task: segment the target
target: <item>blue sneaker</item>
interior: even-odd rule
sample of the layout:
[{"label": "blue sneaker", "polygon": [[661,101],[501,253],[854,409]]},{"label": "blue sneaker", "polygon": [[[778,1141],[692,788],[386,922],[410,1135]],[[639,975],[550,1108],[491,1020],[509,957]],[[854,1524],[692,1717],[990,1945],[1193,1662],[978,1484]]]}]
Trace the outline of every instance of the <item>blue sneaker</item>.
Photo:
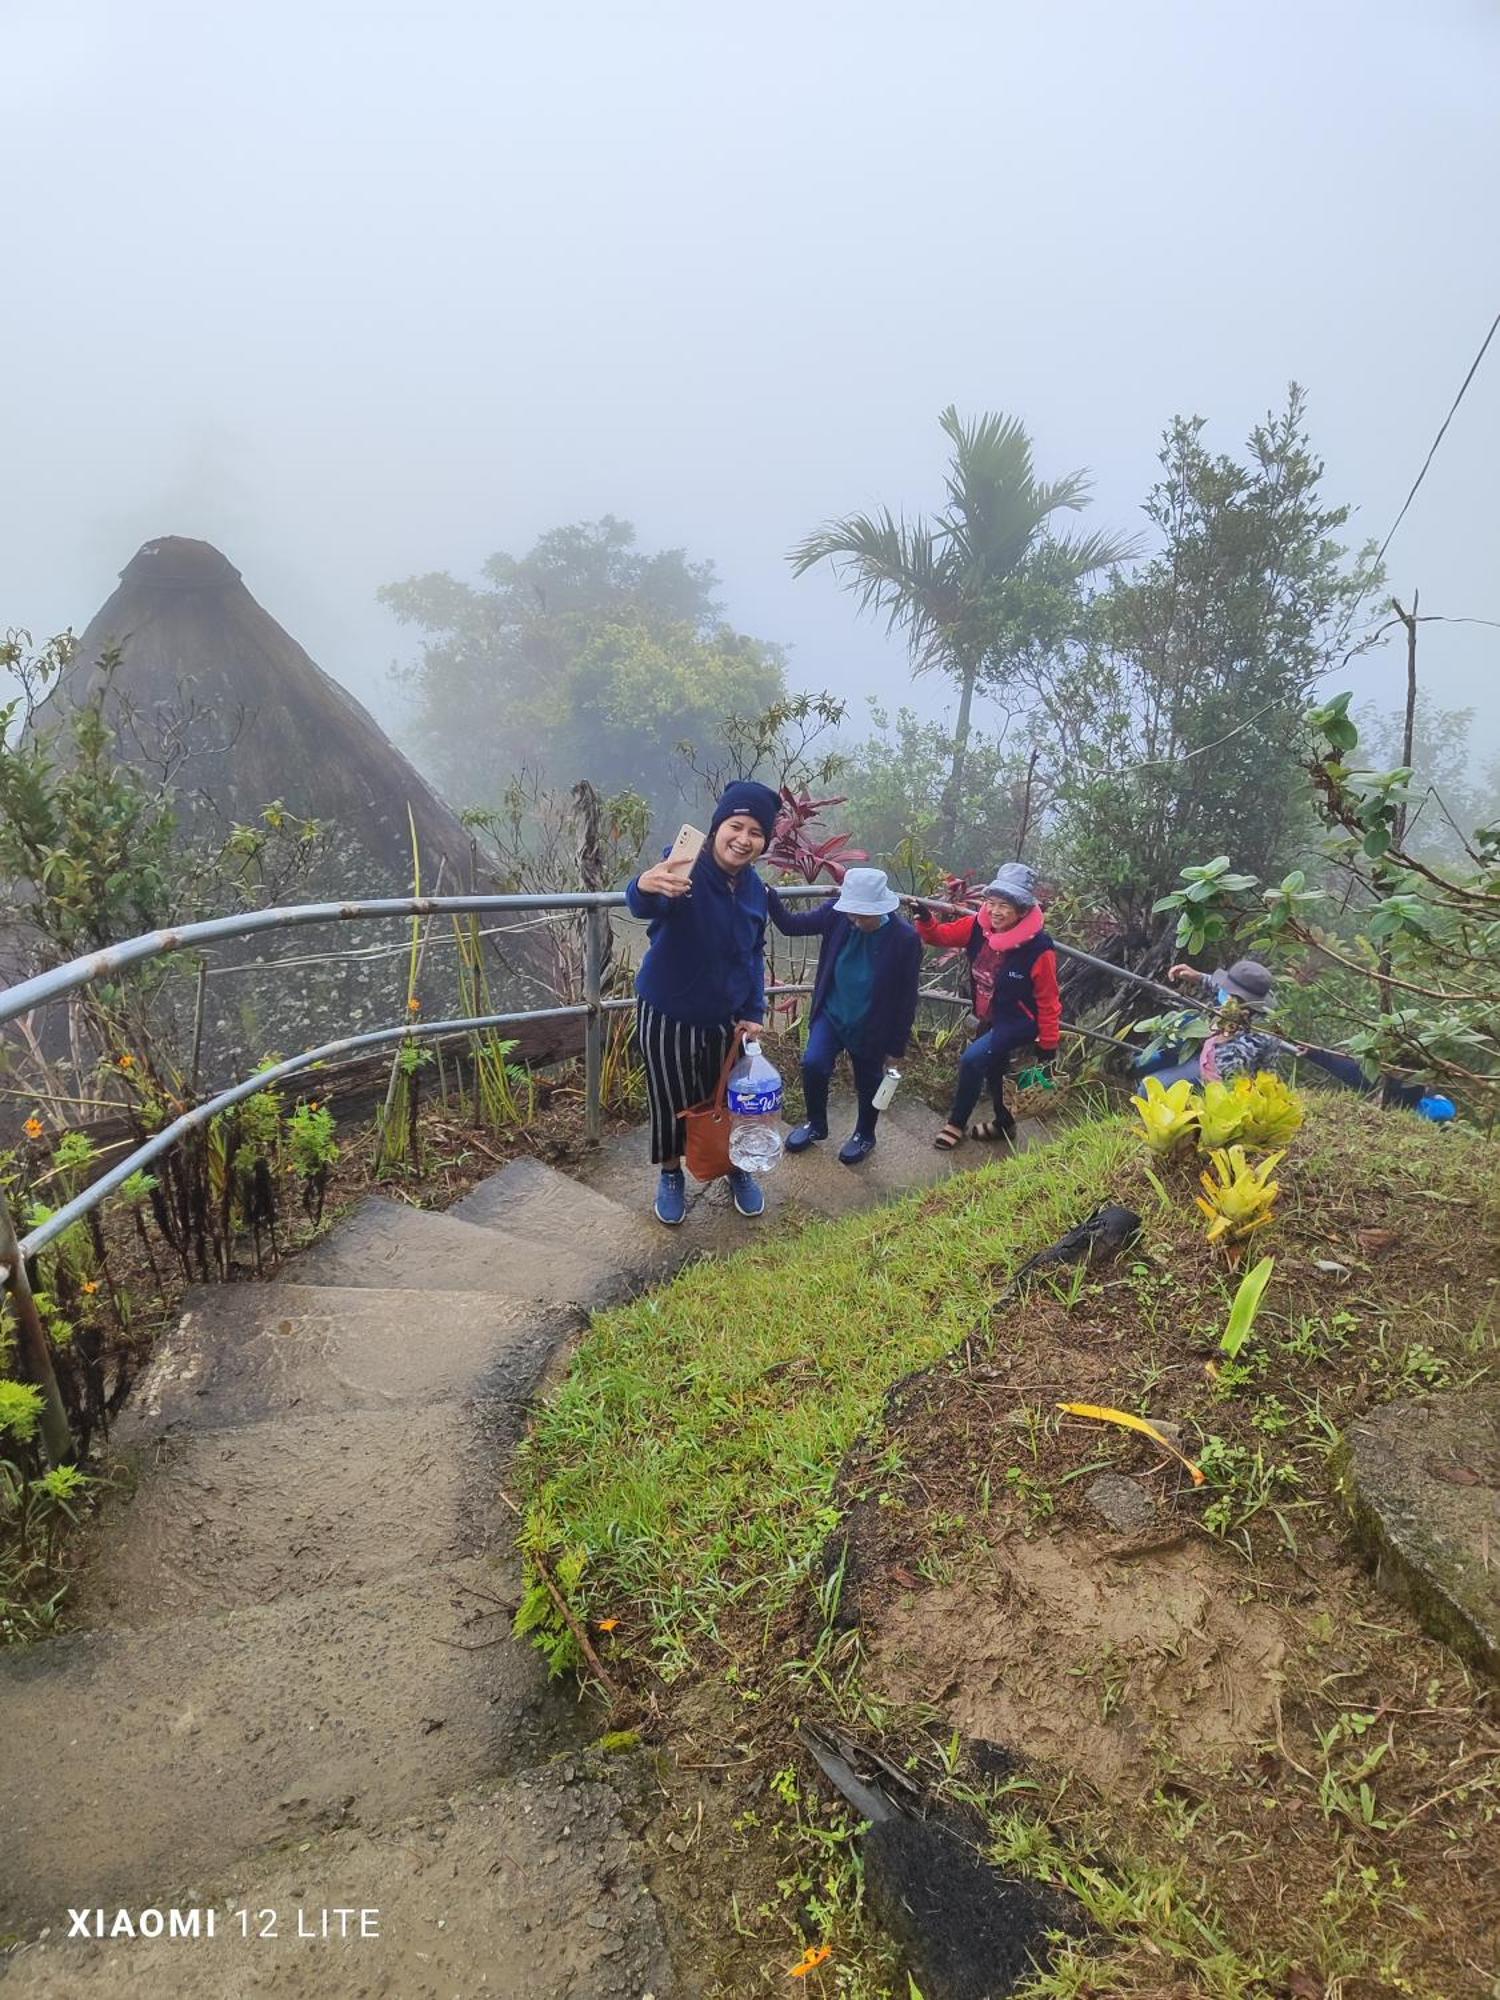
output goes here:
[{"label": "blue sneaker", "polygon": [[877,1141],[875,1137],[861,1134],[856,1132],[841,1147],[838,1154],[839,1161],[847,1166],[856,1166],[865,1160],[875,1149]]},{"label": "blue sneaker", "polygon": [[654,1214],[659,1221],[668,1226],[677,1226],[683,1222],[685,1214],[685,1177],[683,1171],[662,1169],[654,1205]]},{"label": "blue sneaker", "polygon": [[790,1154],[798,1154],[810,1148],[813,1144],[827,1139],[828,1135],[826,1128],[819,1128],[810,1123],[805,1123],[798,1126],[788,1134],[783,1149]]},{"label": "blue sneaker", "polygon": [[735,1208],[742,1216],[757,1217],[763,1212],[765,1204],[764,1191],[754,1176],[742,1169],[732,1168],[728,1175]]}]

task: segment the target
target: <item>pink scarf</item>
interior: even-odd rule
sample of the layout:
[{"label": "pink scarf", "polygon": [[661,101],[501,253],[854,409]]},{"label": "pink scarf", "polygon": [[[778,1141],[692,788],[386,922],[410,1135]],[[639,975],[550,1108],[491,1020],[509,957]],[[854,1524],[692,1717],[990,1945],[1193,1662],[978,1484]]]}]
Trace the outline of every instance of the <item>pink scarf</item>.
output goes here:
[{"label": "pink scarf", "polygon": [[992,1010],[994,993],[1004,953],[1032,939],[1043,928],[1044,914],[1039,904],[1025,913],[1014,926],[1001,930],[991,929],[987,911],[981,910],[977,917],[985,939],[972,964],[975,1015],[982,1022],[988,1021]]}]

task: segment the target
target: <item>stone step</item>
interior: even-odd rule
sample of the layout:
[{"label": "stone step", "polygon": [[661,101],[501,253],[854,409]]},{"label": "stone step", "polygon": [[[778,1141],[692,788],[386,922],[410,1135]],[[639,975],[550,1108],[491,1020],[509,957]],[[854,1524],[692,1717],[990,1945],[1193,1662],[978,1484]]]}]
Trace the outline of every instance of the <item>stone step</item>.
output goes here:
[{"label": "stone step", "polygon": [[323,1240],[301,1255],[290,1270],[300,1284],[407,1290],[494,1291],[513,1297],[588,1307],[618,1301],[648,1281],[650,1240],[634,1228],[602,1223],[592,1196],[579,1213],[561,1209],[544,1226],[537,1215],[486,1226],[376,1197],[367,1197]]},{"label": "stone step", "polygon": [[460,1220],[507,1233],[526,1242],[554,1270],[567,1266],[585,1245],[589,1257],[609,1258],[636,1291],[667,1278],[681,1257],[666,1232],[644,1209],[627,1210],[618,1202],[532,1157],[521,1157],[476,1186],[444,1213]]},{"label": "stone step", "polygon": [[522,1421],[518,1406],[449,1402],[331,1414],[283,1415],[222,1430],[186,1430],[158,1439],[140,1467],[137,1489],[127,1500],[107,1497],[69,1605],[69,1625],[82,1629],[141,1629],[164,1620],[259,1606],[329,1588],[349,1588],[483,1554],[508,1551],[514,1519],[496,1491],[506,1452],[516,1441]]},{"label": "stone step", "polygon": [[[7,1992],[38,2000],[155,2000],[189,1993],[196,2000],[245,2000],[246,1995],[275,1994],[280,2000],[445,1999],[491,1995],[497,2000],[671,2000],[677,1990],[658,1917],[609,1786],[556,1765],[499,1787],[485,1787],[390,1826],[336,1830],[299,1850],[250,1858],[224,1881],[192,1883],[214,1915],[214,1936],[166,1941],[69,1942],[61,1925],[43,1942],[29,1944],[8,1960]],[[135,1906],[170,1909],[191,1879],[174,1869]],[[352,1912],[323,1936],[321,1911],[337,1906]],[[100,1907],[92,1886],[71,1899]]]},{"label": "stone step", "polygon": [[1500,1455],[1500,1388],[1481,1386],[1460,1393],[1393,1402],[1368,1413],[1350,1427],[1333,1460],[1340,1493],[1350,1513],[1358,1541],[1375,1566],[1377,1581],[1386,1592],[1410,1608],[1430,1635],[1458,1652],[1470,1665],[1500,1681]]},{"label": "stone step", "polygon": [[[293,1409],[304,1412],[378,1408],[478,1395],[492,1401],[523,1402],[548,1354],[578,1326],[578,1315],[543,1303],[469,1289],[416,1291],[375,1286],[280,1283],[190,1287],[182,1312],[131,1397],[116,1440],[130,1446],[178,1425],[218,1428]],[[473,1235],[488,1248],[488,1233],[474,1228]]]},{"label": "stone step", "polygon": [[[341,1824],[372,1826],[420,1811],[440,1799],[537,1764],[576,1732],[575,1710],[547,1698],[541,1658],[526,1646],[498,1638],[509,1624],[492,1600],[512,1597],[515,1577],[492,1562],[473,1560],[350,1590],[326,1589],[257,1610],[190,1618],[137,1633],[84,1633],[0,1654],[0,1709],[5,1719],[5,1755],[0,1761],[0,1906],[8,1929],[54,1921],[67,1904],[133,1902],[227,1872],[254,1851],[278,1842],[308,1839]],[[351,1883],[310,1885],[311,1893],[346,1903],[367,1898]]]},{"label": "stone step", "polygon": [[581,1225],[607,1230],[623,1228],[634,1220],[621,1205],[534,1157],[523,1155],[479,1183],[444,1212],[453,1217],[485,1227],[520,1225],[529,1234],[536,1230],[565,1244],[575,1240]]}]

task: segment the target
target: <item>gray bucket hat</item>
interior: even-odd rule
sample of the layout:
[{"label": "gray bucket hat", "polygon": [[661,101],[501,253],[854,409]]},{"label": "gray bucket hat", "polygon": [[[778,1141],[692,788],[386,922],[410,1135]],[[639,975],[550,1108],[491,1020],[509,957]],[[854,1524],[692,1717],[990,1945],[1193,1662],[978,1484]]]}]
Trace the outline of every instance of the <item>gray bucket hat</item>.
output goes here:
[{"label": "gray bucket hat", "polygon": [[1028,864],[1016,861],[1001,865],[992,881],[985,886],[984,894],[1004,897],[1023,909],[1029,909],[1037,903],[1037,874]]},{"label": "gray bucket hat", "polygon": [[1208,976],[1220,987],[1243,1004],[1262,1011],[1271,1005],[1274,981],[1272,973],[1264,964],[1249,958],[1237,961],[1227,969],[1218,968]]}]

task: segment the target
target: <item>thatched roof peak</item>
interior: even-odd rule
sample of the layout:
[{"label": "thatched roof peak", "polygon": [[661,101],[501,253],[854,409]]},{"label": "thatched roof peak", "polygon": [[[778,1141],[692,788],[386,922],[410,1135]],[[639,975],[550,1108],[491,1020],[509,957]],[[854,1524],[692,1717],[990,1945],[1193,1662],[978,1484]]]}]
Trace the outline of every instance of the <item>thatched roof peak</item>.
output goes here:
[{"label": "thatched roof peak", "polygon": [[221,589],[239,582],[242,575],[223,554],[206,541],[177,536],[164,536],[145,542],[120,574],[121,581],[175,590]]}]

